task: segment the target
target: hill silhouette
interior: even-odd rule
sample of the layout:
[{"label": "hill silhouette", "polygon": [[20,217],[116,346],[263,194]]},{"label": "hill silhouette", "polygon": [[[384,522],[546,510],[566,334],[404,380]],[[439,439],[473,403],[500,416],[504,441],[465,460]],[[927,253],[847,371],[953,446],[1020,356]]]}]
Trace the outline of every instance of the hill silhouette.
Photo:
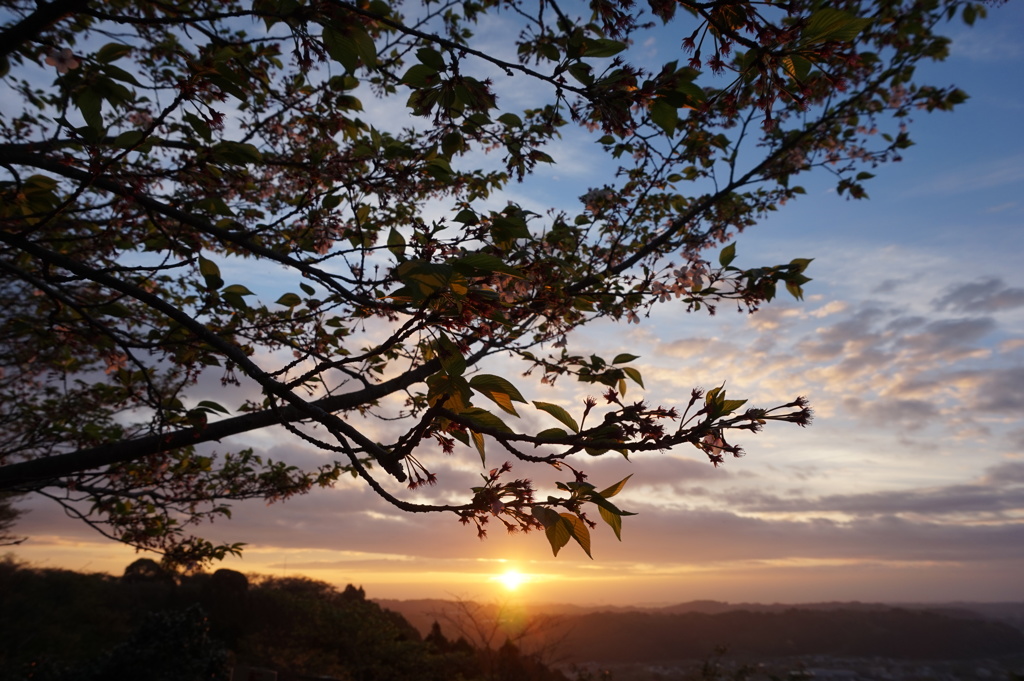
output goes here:
[{"label": "hill silhouette", "polygon": [[366,599],[363,589],[350,585],[341,591],[330,584],[300,577],[249,577],[228,569],[209,574],[177,575],[166,571],[149,559],[140,559],[128,567],[122,577],[26,567],[6,558],[0,561],[0,681],[227,681],[236,667],[274,671],[278,681],[305,681],[311,679],[341,679],[353,681],[568,681],[564,675],[549,668],[505,638],[497,639],[493,647],[476,648],[464,639],[449,640],[438,625],[425,637],[402,616]]},{"label": "hill silhouette", "polygon": [[[762,659],[817,655],[844,657],[884,657],[908,660],[962,660],[1024,653],[1024,631],[1011,625],[1024,611],[1024,604],[951,604],[904,606],[874,603],[819,603],[800,605],[731,604],[714,601],[696,601],[663,607],[588,608],[562,605],[529,606],[533,617],[544,619],[543,636],[558,641],[561,660],[573,662],[616,663],[653,663],[684,659],[704,659],[724,645],[731,655]],[[423,627],[433,620],[457,620],[464,602],[424,599],[408,601],[380,601],[387,607],[403,614],[414,626]],[[508,606],[490,605],[491,618],[497,621],[507,616]],[[528,635],[523,637],[523,646],[540,645]]]},{"label": "hill silhouette", "polygon": [[857,603],[822,603],[798,606],[743,604],[697,601],[658,608],[623,607],[614,609],[559,605],[524,608],[509,605],[436,600],[374,602],[352,584],[342,589],[312,579],[247,576],[231,570],[189,575],[171,574],[149,559],[137,560],[119,577],[50,569],[32,569],[6,558],[0,566],[0,681],[200,681],[227,680],[233,666],[274,670],[279,681],[304,681],[327,678],[361,681],[567,681],[567,676],[544,662],[610,665],[708,659],[724,646],[735,659],[771,660],[797,656],[876,657],[909,660],[964,660],[1024,654],[1024,632],[1008,623],[1024,614],[1024,604],[955,604],[910,607]]}]

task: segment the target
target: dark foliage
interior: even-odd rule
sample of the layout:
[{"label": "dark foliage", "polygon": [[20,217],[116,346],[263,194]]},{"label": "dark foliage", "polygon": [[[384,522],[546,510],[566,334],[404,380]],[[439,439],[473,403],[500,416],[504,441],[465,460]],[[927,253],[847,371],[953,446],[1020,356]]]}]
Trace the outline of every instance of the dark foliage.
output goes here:
[{"label": "dark foliage", "polygon": [[23,539],[12,534],[10,532],[16,521],[21,516],[21,511],[15,508],[12,503],[16,496],[11,494],[0,493],[0,546],[22,543]]},{"label": "dark foliage", "polygon": [[440,681],[505,680],[564,681],[564,677],[509,644],[496,651],[477,651],[464,640],[449,643],[440,629],[425,641],[403,617],[367,600],[362,589],[350,586],[341,592],[329,584],[305,578],[262,578],[253,583],[236,571],[220,570],[213,574],[170,575],[143,559],[132,564],[121,579],[60,570],[30,569],[7,560],[0,565],[0,681],[113,681],[143,679],[155,681],[191,681],[228,679],[233,665],[277,670],[280,681],[324,676],[354,681]]}]

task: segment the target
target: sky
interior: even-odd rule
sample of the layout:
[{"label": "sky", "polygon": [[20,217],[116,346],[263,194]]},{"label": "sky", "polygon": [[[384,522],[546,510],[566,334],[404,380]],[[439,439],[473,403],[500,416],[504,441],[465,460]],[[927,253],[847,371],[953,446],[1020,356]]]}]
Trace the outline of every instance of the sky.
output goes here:
[{"label": "sky", "polygon": [[[947,29],[954,40],[950,59],[923,72],[939,84],[956,83],[972,97],[954,112],[916,116],[910,131],[918,144],[866,185],[871,200],[853,202],[837,197],[824,176],[807,181],[808,194],[739,237],[740,266],[813,258],[804,302],[782,297],[752,316],[722,308],[714,318],[661,304],[639,325],[598,323],[571,339],[575,350],[611,356],[622,351],[638,355],[648,402],[682,403],[693,387],[712,388],[725,382],[730,398],[749,398],[752,405],[771,406],[804,394],[817,415],[808,429],[782,423],[739,440],[748,455],[715,469],[698,450],[588,460],[589,479],[601,488],[632,474],[618,506],[639,514],[624,519],[621,543],[606,526],[593,532],[593,561],[572,544],[555,557],[541,534],[507,536],[497,530],[484,540],[449,516],[402,514],[355,481],[269,507],[261,502],[237,503],[233,520],[202,528],[210,538],[248,542],[243,558],[226,560],[223,567],[276,576],[295,575],[364,586],[370,598],[474,598],[588,604],[667,604],[699,599],[741,602],[1024,600],[1024,236],[1024,26],[1024,3],[1007,3],[971,29],[956,23]],[[138,556],[32,498],[18,531],[32,537],[12,553],[37,566],[118,573]],[[555,156],[559,163],[523,185],[512,186],[507,199],[542,208],[558,195],[577,196],[597,181],[585,156],[563,147]],[[480,460],[472,453],[435,468],[445,485],[429,494],[457,496],[480,479]],[[246,441],[267,455],[310,464],[318,459],[283,432],[266,431]],[[582,385],[534,386],[518,381],[528,398],[575,405],[588,394]],[[550,485],[548,472],[515,468],[518,473]],[[536,418],[537,429],[555,425]]]}]

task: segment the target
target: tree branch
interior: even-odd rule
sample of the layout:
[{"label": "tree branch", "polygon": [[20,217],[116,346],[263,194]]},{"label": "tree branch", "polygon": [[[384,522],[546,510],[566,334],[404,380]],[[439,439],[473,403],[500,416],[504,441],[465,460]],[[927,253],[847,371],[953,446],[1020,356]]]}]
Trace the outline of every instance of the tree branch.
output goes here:
[{"label": "tree branch", "polygon": [[17,50],[25,43],[32,40],[41,32],[55,24],[66,16],[84,11],[88,5],[88,0],[55,0],[48,3],[39,3],[38,9],[17,23],[0,32],[0,58],[5,58]]}]

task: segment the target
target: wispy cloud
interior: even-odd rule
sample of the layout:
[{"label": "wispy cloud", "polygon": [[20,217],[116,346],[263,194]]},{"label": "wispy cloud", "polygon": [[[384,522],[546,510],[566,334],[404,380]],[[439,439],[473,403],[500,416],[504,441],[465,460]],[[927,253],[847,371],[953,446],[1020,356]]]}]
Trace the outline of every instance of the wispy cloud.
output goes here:
[{"label": "wispy cloud", "polygon": [[1024,182],[1024,155],[1018,154],[1011,156],[967,164],[959,167],[954,171],[945,173],[928,178],[922,178],[918,185],[904,193],[905,198],[910,199],[938,195],[952,195],[980,191]]},{"label": "wispy cloud", "polygon": [[1024,288],[1007,286],[1001,278],[991,277],[972,282],[959,284],[949,287],[933,301],[934,308],[941,311],[948,310],[969,314],[989,313],[1024,307]]}]

